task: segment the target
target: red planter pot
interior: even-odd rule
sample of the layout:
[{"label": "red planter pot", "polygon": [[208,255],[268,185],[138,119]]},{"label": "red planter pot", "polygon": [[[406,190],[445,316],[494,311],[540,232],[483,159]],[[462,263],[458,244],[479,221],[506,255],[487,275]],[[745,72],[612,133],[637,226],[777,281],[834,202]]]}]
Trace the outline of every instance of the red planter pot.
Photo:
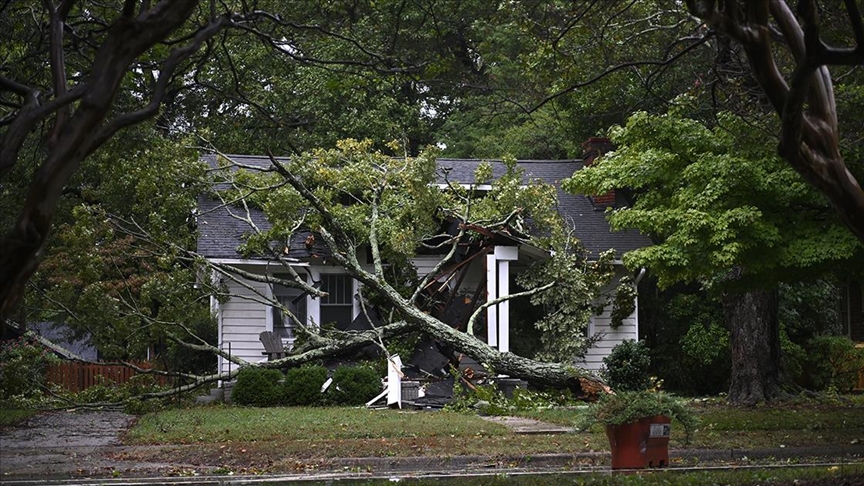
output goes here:
[{"label": "red planter pot", "polygon": [[637,422],[618,425],[606,425],[606,433],[611,445],[612,463],[612,469],[633,469],[651,467],[668,467],[668,447],[671,418],[664,416],[645,417]]}]

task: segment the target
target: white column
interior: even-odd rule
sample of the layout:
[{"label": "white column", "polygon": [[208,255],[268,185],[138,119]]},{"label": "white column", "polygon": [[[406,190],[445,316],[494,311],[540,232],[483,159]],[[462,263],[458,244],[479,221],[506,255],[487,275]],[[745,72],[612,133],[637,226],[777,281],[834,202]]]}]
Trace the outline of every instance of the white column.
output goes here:
[{"label": "white column", "polygon": [[[518,260],[518,247],[512,246],[496,246],[491,254],[487,256],[487,302],[509,295],[509,262]],[[503,352],[509,352],[509,300],[487,308],[487,328],[488,344]]]},{"label": "white column", "polygon": [[[486,270],[487,302],[498,298],[497,273],[497,260],[494,252],[486,255]],[[497,306],[491,306],[486,309],[487,317],[487,344],[493,347],[498,347],[498,336],[497,331],[498,325]]]},{"label": "white column", "polygon": [[[497,246],[494,251],[498,264],[498,298],[509,295],[509,262],[518,260],[518,247],[514,246]],[[500,352],[509,352],[509,312],[510,302],[506,301],[498,304],[498,334],[499,338],[498,347]]]},{"label": "white column", "polygon": [[[505,301],[498,304],[498,348],[500,352],[509,352],[509,301]],[[501,260],[497,262],[498,264],[498,296],[501,297],[509,295],[509,261]]]}]

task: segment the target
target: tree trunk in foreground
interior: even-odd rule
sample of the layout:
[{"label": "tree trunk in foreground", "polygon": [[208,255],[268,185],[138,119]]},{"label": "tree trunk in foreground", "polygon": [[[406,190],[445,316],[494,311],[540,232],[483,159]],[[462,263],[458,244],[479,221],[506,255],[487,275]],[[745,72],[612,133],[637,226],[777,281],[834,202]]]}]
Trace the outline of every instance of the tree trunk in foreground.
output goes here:
[{"label": "tree trunk in foreground", "polygon": [[730,403],[741,405],[752,405],[777,398],[781,394],[780,381],[780,344],[778,314],[778,299],[776,290],[759,290],[741,293],[731,294],[724,297],[723,305],[725,318],[731,329],[732,372],[728,399]]}]

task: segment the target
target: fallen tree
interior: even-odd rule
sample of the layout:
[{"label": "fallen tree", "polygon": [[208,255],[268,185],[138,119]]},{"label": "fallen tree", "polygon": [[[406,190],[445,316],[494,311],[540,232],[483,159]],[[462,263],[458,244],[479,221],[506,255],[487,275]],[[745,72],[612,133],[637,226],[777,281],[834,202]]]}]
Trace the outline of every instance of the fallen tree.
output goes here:
[{"label": "fallen tree", "polygon": [[[242,250],[247,256],[265,257],[291,278],[277,280],[275,268],[263,276],[226,265],[211,265],[211,269],[241,285],[248,280],[293,287],[315,296],[322,291],[298,276],[291,266],[298,262],[286,257],[292,237],[304,227],[323,242],[327,255],[362,285],[363,299],[387,316],[384,324],[363,333],[356,332],[324,337],[321,330],[300,320],[272,298],[267,304],[278,307],[306,338],[297,353],[261,366],[280,367],[294,366],[307,357],[336,354],[410,330],[418,331],[472,358],[492,372],[517,377],[539,385],[566,388],[582,393],[594,394],[606,387],[596,375],[573,365],[578,356],[560,350],[584,350],[593,343],[583,333],[603,285],[611,279],[610,255],[589,263],[579,251],[555,206],[555,187],[535,181],[527,184],[514,162],[503,177],[491,181],[491,167],[481,166],[475,175],[477,183],[492,183],[492,192],[483,196],[447,179],[442,190],[433,152],[414,159],[398,159],[370,151],[370,144],[348,140],[337,148],[287,160],[270,157],[270,165],[245,166],[222,156],[220,184],[232,187],[219,193],[221,208],[232,213],[234,218],[249,223],[250,235]],[[456,276],[466,246],[480,248],[498,234],[514,235],[529,227],[533,233],[544,235],[529,240],[556,256],[538,264],[532,275],[546,277],[523,282],[527,290],[484,303],[475,294],[470,317],[460,329],[440,319],[442,302],[451,302],[453,289],[433,283],[459,280]],[[497,351],[473,334],[474,325],[490,306],[519,297],[529,297],[536,303],[549,304],[554,293],[567,294],[544,320],[563,331],[572,346],[549,346],[544,355],[553,357],[552,363]],[[436,252],[441,258],[429,273],[403,282],[393,276],[392,267],[407,266],[420,249]],[[262,219],[254,213],[262,211],[270,227],[253,223]],[[571,262],[570,266],[549,264],[555,258]]]},{"label": "fallen tree", "polygon": [[[134,316],[144,326],[159,330],[166,338],[186,349],[211,353],[235,364],[231,372],[206,375],[148,370],[139,371],[173,376],[185,384],[168,391],[136,397],[142,399],[159,398],[235,377],[239,369],[250,366],[285,369],[350,353],[372,344],[386,353],[393,339],[409,332],[423,333],[457,354],[469,355],[491,373],[523,379],[535,385],[571,390],[578,396],[589,399],[610,389],[593,372],[576,367],[574,350],[584,350],[594,342],[583,333],[603,288],[612,276],[609,253],[596,261],[587,261],[555,207],[555,187],[532,180],[528,185],[515,164],[508,164],[507,173],[492,182],[490,167],[482,165],[475,175],[479,183],[491,184],[492,190],[484,196],[447,179],[442,190],[433,152],[414,159],[398,159],[370,151],[368,143],[347,141],[338,148],[288,160],[270,159],[270,163],[258,167],[243,166],[223,157],[215,180],[217,207],[246,224],[249,233],[241,250],[249,257],[265,258],[271,266],[265,274],[205,258],[179,245],[151,235],[140,223],[105,214],[116,232],[133,237],[149,253],[161,252],[198,269],[197,295],[190,302],[212,293],[218,301],[230,298],[221,279],[247,291],[243,297],[280,310],[284,318],[290,320],[300,339],[285,358],[252,364],[203,339],[180,319],[171,321],[150,311],[159,307],[130,301],[124,291],[112,296],[119,312]],[[295,288],[319,298],[328,294],[297,274],[298,260],[288,257],[288,247],[302,231],[311,231],[327,251],[325,255],[361,284],[360,299],[367,317],[374,307],[379,319],[369,319],[369,330],[341,331],[323,328],[317,323],[307,323],[254,282]],[[457,291],[445,284],[462,280],[457,274],[470,260],[488,250],[492,240],[503,235],[513,238],[525,229],[540,235],[529,242],[549,251],[549,258],[536,263],[521,282],[525,290],[487,302],[475,291],[466,322],[445,322],[442,317]],[[547,329],[555,329],[554,338],[547,341],[543,361],[496,350],[473,333],[488,307],[519,297],[525,297],[552,310],[543,320]],[[426,276],[394,271],[414,268],[410,261],[420,249],[438,255],[439,261]]]}]

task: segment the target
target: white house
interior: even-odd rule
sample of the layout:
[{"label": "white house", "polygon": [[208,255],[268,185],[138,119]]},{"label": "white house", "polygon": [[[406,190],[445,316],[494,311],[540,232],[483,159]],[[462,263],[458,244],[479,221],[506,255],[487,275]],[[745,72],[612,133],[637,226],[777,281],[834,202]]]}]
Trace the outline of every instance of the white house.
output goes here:
[{"label": "white house", "polygon": [[[236,276],[219,276],[231,297],[226,301],[212,300],[212,307],[218,319],[220,347],[234,355],[252,362],[263,360],[263,346],[259,340],[261,331],[275,331],[288,346],[294,339],[291,327],[267,301],[275,297],[307,323],[335,323],[336,328],[345,329],[365,325],[357,295],[357,283],[327,259],[327,251],[309,232],[294,235],[286,250],[294,268],[303,278],[328,292],[328,297],[318,298],[304,294],[295,289],[255,282]],[[438,309],[440,318],[457,327],[464,325],[477,299],[452,298],[457,294],[491,300],[511,293],[511,277],[545,254],[528,241],[500,233],[489,240],[486,247],[462,256],[448,272],[458,272],[458,277],[447,281],[448,304]],[[568,194],[560,190],[560,182],[585,165],[582,160],[545,161],[525,160],[517,163],[524,170],[526,181],[541,180],[558,187],[558,210],[574,224],[576,235],[592,256],[613,247],[620,254],[651,243],[646,237],[634,231],[611,232],[604,216],[606,206],[614,203],[615,195],[601,198]],[[278,275],[285,272],[285,268],[268,260],[243,258],[237,251],[252,223],[262,229],[270,227],[261,213],[236,214],[209,196],[199,198],[199,226],[198,252],[212,261],[232,265],[249,273]],[[589,335],[601,334],[602,338],[577,365],[596,370],[613,347],[625,339],[638,339],[638,312],[634,312],[618,329],[612,329],[608,310],[602,315],[593,317],[589,327]],[[485,334],[489,344],[505,352],[514,348],[509,327],[511,317],[519,313],[519,302],[503,302],[488,310]],[[439,167],[446,169],[451,182],[471,183],[480,160],[438,159]],[[426,275],[439,260],[439,255],[419,254],[413,262],[419,275]],[[232,154],[231,159],[242,165],[266,168],[270,166],[270,158]],[[500,177],[506,169],[501,161],[486,161],[492,164],[494,177]],[[227,371],[234,365],[220,358],[220,370]],[[217,156],[204,156],[205,161],[215,166]],[[628,271],[619,265],[621,275]]]}]

